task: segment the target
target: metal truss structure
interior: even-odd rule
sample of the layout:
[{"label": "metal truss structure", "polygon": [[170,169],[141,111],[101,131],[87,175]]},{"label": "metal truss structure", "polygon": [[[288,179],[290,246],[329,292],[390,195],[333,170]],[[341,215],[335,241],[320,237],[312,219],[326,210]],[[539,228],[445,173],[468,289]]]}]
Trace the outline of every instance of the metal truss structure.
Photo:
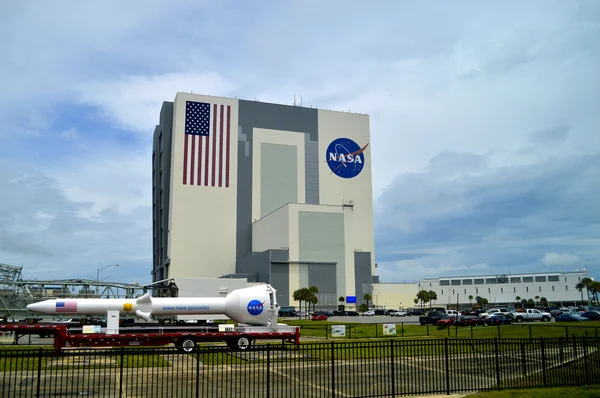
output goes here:
[{"label": "metal truss structure", "polygon": [[34,315],[25,308],[28,304],[52,298],[62,298],[66,297],[79,298],[134,298],[145,293],[148,289],[136,283],[130,284],[115,282],[100,281],[91,279],[40,280],[22,280],[22,267],[0,263],[0,317],[24,319]]}]

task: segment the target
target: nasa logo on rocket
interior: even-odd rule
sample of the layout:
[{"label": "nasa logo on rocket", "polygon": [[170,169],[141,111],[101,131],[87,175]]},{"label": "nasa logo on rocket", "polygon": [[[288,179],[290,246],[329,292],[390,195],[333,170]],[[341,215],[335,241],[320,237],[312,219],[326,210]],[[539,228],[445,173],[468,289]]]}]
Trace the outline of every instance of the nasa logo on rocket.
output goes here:
[{"label": "nasa logo on rocket", "polygon": [[255,316],[259,315],[263,312],[264,306],[264,302],[262,302],[258,300],[251,300],[248,304],[247,309],[250,314]]},{"label": "nasa logo on rocket", "polygon": [[348,138],[338,138],[331,142],[327,148],[326,157],[326,161],[332,173],[337,175],[342,178],[353,178],[360,174],[364,166],[365,160],[363,151],[368,147],[369,143],[361,147],[355,142]]}]

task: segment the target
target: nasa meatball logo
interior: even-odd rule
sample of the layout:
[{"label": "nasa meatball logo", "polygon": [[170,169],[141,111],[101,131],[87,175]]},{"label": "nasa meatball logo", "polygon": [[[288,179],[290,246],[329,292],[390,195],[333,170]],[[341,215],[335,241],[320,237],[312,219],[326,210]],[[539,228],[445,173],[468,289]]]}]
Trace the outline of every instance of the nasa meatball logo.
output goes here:
[{"label": "nasa meatball logo", "polygon": [[259,300],[253,300],[248,303],[247,309],[250,314],[254,316],[259,315],[263,312],[263,308],[264,302],[260,302]]},{"label": "nasa meatball logo", "polygon": [[338,138],[330,143],[327,149],[326,156],[326,161],[332,173],[342,178],[353,178],[360,174],[364,166],[365,161],[363,152],[369,144],[368,143],[361,148],[356,142],[348,138]]}]

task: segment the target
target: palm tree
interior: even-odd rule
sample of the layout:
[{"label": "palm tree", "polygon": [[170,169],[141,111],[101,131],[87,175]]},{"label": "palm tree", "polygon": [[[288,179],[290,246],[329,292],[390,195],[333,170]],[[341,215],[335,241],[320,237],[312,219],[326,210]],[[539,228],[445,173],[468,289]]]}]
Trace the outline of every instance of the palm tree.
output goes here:
[{"label": "palm tree", "polygon": [[537,307],[537,302],[539,301],[540,297],[541,296],[536,295],[534,298],[536,304],[535,304]]},{"label": "palm tree", "polygon": [[584,277],[581,281],[577,283],[575,287],[581,294],[581,298],[582,302],[584,301],[583,296],[583,291],[585,288],[588,298],[588,302],[589,300],[590,285],[594,282],[593,279],[592,279],[588,277]]},{"label": "palm tree", "polygon": [[432,302],[438,299],[437,295],[435,291],[430,290],[430,291],[427,292],[427,297],[430,304],[430,308],[431,310]]},{"label": "palm tree", "polygon": [[346,301],[345,300],[344,296],[340,296],[338,299],[338,300],[341,306],[342,305],[344,305],[342,304]]},{"label": "palm tree", "polygon": [[474,297],[471,295],[469,295],[468,298],[470,302],[470,306],[472,307],[472,301]]},{"label": "palm tree", "polygon": [[293,300],[299,302],[299,309],[301,313],[302,311],[302,301],[305,301],[307,294],[306,296],[307,289],[305,288],[300,288],[302,289],[298,289],[293,292]]},{"label": "palm tree", "polygon": [[309,296],[309,302],[313,304],[313,313],[315,310],[316,303],[318,303],[318,299],[317,295],[319,291],[317,287],[315,286],[311,286],[308,288]]},{"label": "palm tree", "polygon": [[518,302],[522,301],[521,300],[521,297],[520,296],[516,296],[515,300]]},{"label": "palm tree", "polygon": [[369,306],[369,302],[372,300],[372,296],[371,295],[367,293],[368,294],[364,294],[363,298],[366,302],[368,308]]},{"label": "palm tree", "polygon": [[588,289],[592,294],[593,299],[597,305],[599,300],[598,299],[598,293],[600,293],[600,281],[593,281],[590,285]]}]

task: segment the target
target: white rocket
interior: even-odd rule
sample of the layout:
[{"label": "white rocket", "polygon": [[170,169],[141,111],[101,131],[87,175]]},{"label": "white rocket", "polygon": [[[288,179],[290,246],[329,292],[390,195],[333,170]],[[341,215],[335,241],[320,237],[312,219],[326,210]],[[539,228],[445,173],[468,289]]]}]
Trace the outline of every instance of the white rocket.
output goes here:
[{"label": "white rocket", "polygon": [[191,297],[169,298],[154,298],[148,293],[136,299],[52,299],[27,305],[27,309],[36,312],[51,315],[62,314],[85,315],[104,315],[109,311],[119,311],[121,316],[133,314],[147,321],[156,315],[189,315],[224,314],[235,321],[251,325],[267,326],[277,319],[278,306],[276,302],[276,290],[271,286],[267,284],[234,290],[225,297]]}]

